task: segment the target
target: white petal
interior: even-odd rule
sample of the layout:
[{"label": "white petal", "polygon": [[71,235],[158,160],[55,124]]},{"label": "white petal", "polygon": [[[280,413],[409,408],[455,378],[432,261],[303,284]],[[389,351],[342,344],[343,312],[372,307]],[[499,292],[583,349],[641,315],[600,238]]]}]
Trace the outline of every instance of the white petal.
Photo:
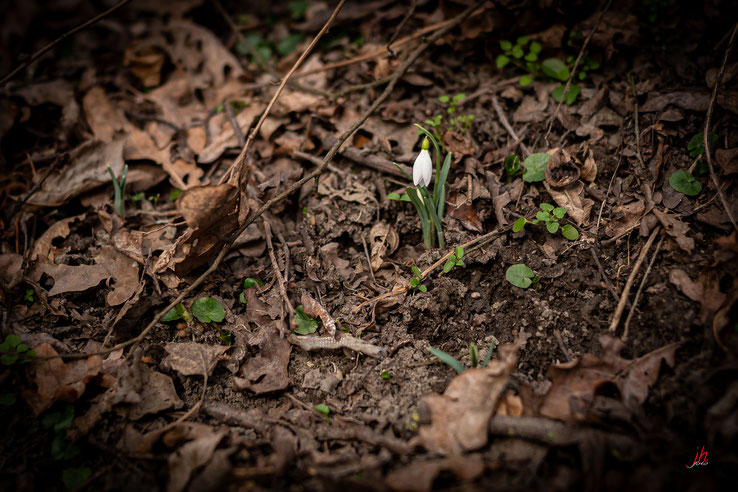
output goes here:
[{"label": "white petal", "polygon": [[432,173],[433,171],[431,158],[428,150],[421,150],[416,159],[413,166],[413,182],[415,186],[428,186],[432,179]]}]

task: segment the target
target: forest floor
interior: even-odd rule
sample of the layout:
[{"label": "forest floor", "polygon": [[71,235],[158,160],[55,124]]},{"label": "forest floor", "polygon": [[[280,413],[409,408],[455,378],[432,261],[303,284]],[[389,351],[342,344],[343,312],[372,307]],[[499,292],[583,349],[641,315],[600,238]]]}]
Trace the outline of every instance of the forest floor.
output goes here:
[{"label": "forest floor", "polygon": [[[718,490],[732,481],[738,461],[738,233],[731,219],[738,216],[738,59],[729,55],[736,35],[730,2],[574,2],[563,11],[532,2],[351,0],[330,20],[336,2],[248,2],[189,0],[129,3],[64,41],[0,86],[0,268],[2,311],[0,489],[5,490],[416,490]],[[2,22],[0,75],[71,28],[116,3],[71,1],[52,6],[8,5]],[[393,163],[410,172],[423,140],[414,124],[426,126],[451,156],[443,229],[445,248],[427,248],[414,205],[398,199],[411,183]],[[279,83],[322,28],[331,24],[274,102]],[[430,352],[432,346],[469,368],[459,373]],[[116,200],[112,176],[127,179]]]}]

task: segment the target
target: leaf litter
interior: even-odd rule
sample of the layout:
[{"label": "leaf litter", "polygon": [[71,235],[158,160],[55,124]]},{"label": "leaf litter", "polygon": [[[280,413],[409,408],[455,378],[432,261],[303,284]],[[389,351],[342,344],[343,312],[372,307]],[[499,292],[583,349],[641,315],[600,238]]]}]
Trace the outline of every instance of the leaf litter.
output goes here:
[{"label": "leaf litter", "polygon": [[[285,74],[307,42],[285,55],[278,48],[290,35],[314,36],[331,13],[324,3],[292,2],[290,16],[276,4],[245,13],[224,1],[225,11],[266,56],[256,60],[210,4],[195,0],[176,6],[134,5],[69,41],[76,59],[39,59],[32,77],[17,76],[0,96],[3,181],[0,249],[4,333],[17,333],[40,359],[3,368],[0,394],[21,396],[8,410],[8,449],[28,449],[18,429],[70,402],[77,415],[66,436],[83,447],[77,462],[105,471],[90,479],[96,488],[114,488],[123,478],[174,491],[251,483],[257,489],[297,483],[314,490],[338,483],[375,489],[426,490],[457,485],[474,489],[601,486],[604,480],[631,487],[637,459],[656,487],[674,485],[673,473],[694,456],[693,442],[706,442],[712,456],[730,459],[732,389],[713,373],[738,346],[733,325],[736,303],[735,237],[712,180],[684,150],[701,127],[715,77],[722,28],[703,39],[704,16],[720,18],[720,1],[691,16],[693,28],[651,24],[639,13],[583,7],[573,33],[594,31],[587,53],[602,67],[577,81],[579,98],[558,110],[544,72],[523,88],[518,68],[493,69],[499,42],[526,32],[546,49],[546,57],[575,58],[583,39],[565,34],[571,12],[551,12],[534,23],[515,5],[514,22],[500,23],[498,7],[486,5],[430,46],[319,179],[309,181],[264,215],[274,232],[271,247],[258,220],[243,232],[217,269],[182,300],[182,318],[157,324],[143,339],[134,339],[158,311],[198,278],[255,210],[301,178],[367,109],[407,53],[456,13],[456,4],[408,6],[386,1],[344,6],[325,42],[317,47],[273,107],[246,157],[238,182],[223,174],[264,112],[276,86],[263,64]],[[463,266],[439,273],[445,252],[422,250],[419,224],[405,203],[385,199],[406,184],[392,163],[411,165],[420,144],[412,123],[451,117],[438,98],[463,92],[462,113],[476,115],[468,130],[446,126],[438,138],[453,155],[444,228],[448,245],[467,244]],[[669,238],[639,277],[629,344],[608,335],[609,318],[647,235],[660,226]],[[728,204],[735,209],[735,140],[730,133],[732,89],[727,84],[717,99],[715,165]],[[541,203],[557,203],[581,234],[570,244],[540,229],[511,234],[509,223],[534,215]],[[471,344],[499,345],[488,367],[467,369],[458,376],[426,355],[430,344],[471,365]],[[58,488],[64,464],[55,463],[51,474],[21,454],[7,458],[14,482],[33,475],[35,487]],[[532,182],[505,173],[503,162],[513,152],[523,161],[527,152],[552,156]],[[675,54],[697,49],[712,54],[692,61],[659,55],[632,57],[639,49],[655,53],[641,35],[647,24]],[[128,164],[125,217],[115,215],[108,167],[118,178]],[[507,268],[522,263],[541,280],[524,291],[504,281]],[[703,191],[688,197],[669,187],[669,176],[676,171],[692,173]],[[211,299],[223,316],[193,316],[198,299]],[[311,320],[315,333],[294,334],[293,311]],[[423,292],[407,288],[415,266],[422,273]],[[93,59],[90,45],[121,55],[104,61]],[[710,460],[713,484],[727,475],[718,461]],[[153,454],[167,461],[164,467],[139,466]],[[654,437],[672,440],[670,450],[657,447]],[[632,85],[616,68],[632,66]],[[105,28],[126,34],[108,43]],[[70,352],[86,355],[77,361],[57,357]],[[133,468],[107,455],[116,449]],[[542,138],[549,120],[555,119],[549,139]],[[473,44],[490,37],[484,51]],[[500,96],[500,113],[489,106]],[[262,279],[246,288],[243,278]]]}]

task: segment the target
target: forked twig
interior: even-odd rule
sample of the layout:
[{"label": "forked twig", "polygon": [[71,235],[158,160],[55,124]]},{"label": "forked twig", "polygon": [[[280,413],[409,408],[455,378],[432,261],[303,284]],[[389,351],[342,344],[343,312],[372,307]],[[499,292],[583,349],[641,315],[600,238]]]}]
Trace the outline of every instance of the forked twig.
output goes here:
[{"label": "forked twig", "polygon": [[638,301],[646,282],[648,276],[652,268],[656,258],[657,257],[664,239],[663,235],[657,244],[656,248],[644,274],[634,299],[630,310],[625,322],[622,338],[623,341],[627,341],[629,332],[630,323],[635,311]]}]

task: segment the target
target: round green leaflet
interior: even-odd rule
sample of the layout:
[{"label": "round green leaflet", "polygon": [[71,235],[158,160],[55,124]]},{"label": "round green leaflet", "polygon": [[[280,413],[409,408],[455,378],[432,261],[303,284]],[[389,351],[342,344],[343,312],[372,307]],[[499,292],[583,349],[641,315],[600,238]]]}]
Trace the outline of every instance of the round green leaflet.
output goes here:
[{"label": "round green leaflet", "polygon": [[523,289],[527,288],[532,284],[535,274],[526,264],[516,264],[509,267],[506,272],[506,279],[512,284]]},{"label": "round green leaflet", "polygon": [[523,180],[527,182],[537,182],[545,180],[545,173],[546,167],[551,157],[549,154],[543,153],[535,153],[527,157],[523,163],[524,171]]},{"label": "round green leaflet", "polygon": [[669,179],[669,183],[672,188],[688,196],[697,196],[702,190],[702,184],[694,178],[691,174],[685,171],[677,171],[672,173]]},{"label": "round green leaflet", "polygon": [[561,229],[562,235],[567,239],[571,241],[575,241],[579,237],[579,233],[577,229],[571,225],[567,224],[568,225],[564,225]]},{"label": "round green leaflet", "polygon": [[206,297],[197,299],[192,303],[191,310],[192,314],[200,321],[204,323],[215,322],[222,322],[225,316],[225,311],[221,303],[217,300],[211,297]]}]

